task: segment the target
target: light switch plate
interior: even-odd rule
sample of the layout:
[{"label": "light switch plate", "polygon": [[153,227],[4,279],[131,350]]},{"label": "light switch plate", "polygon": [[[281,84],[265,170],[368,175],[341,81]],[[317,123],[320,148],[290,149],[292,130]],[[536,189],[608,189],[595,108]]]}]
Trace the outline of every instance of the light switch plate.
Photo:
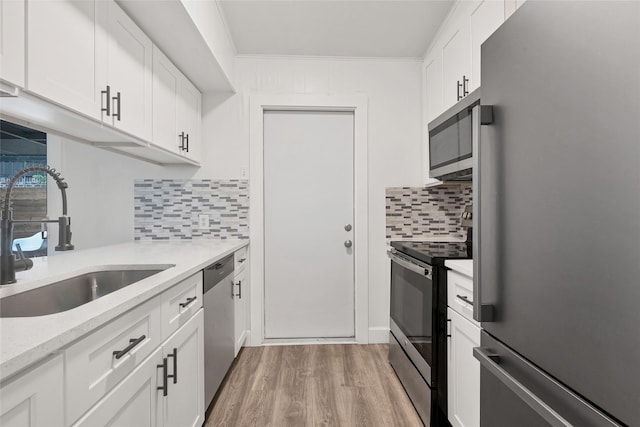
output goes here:
[{"label": "light switch plate", "polygon": [[207,230],[210,228],[209,223],[209,215],[205,214],[200,214],[198,218],[199,222],[198,221],[198,226],[200,230]]}]

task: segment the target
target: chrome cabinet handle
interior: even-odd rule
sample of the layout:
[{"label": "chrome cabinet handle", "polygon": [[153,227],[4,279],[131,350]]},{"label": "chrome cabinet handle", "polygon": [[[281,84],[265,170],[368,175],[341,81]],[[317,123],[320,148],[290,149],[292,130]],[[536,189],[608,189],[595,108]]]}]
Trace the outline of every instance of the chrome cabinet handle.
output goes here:
[{"label": "chrome cabinet handle", "polygon": [[567,421],[511,375],[499,365],[500,355],[488,353],[486,348],[476,347],[473,350],[473,355],[480,363],[485,368],[498,379],[539,415],[554,427],[570,427],[573,425]]},{"label": "chrome cabinet handle", "polygon": [[351,240],[347,240],[344,242],[344,246],[347,248],[351,248],[352,246],[352,242]]},{"label": "chrome cabinet handle", "polygon": [[457,101],[460,101],[463,97],[460,92],[462,88],[462,84],[458,79],[457,84]]},{"label": "chrome cabinet handle", "polygon": [[186,147],[185,151],[188,152],[189,152],[189,134],[187,133],[185,138],[186,140]]},{"label": "chrome cabinet handle", "polygon": [[177,382],[177,353],[177,348],[174,348],[171,354],[167,355],[167,361],[169,357],[173,359],[173,374],[168,374],[167,372],[167,378],[173,378],[173,383],[176,384]]},{"label": "chrome cabinet handle", "polygon": [[352,230],[352,225],[350,224],[346,224],[344,227],[345,231],[349,232],[350,231]]},{"label": "chrome cabinet handle", "polygon": [[115,359],[119,359],[125,355],[144,340],[146,337],[146,335],[143,335],[136,339],[130,339],[130,341],[129,345],[122,350],[114,351],[113,352],[114,357],[115,355]]},{"label": "chrome cabinet handle", "polygon": [[473,306],[474,304],[474,302],[470,300],[469,300],[467,296],[456,295],[457,298],[461,300],[465,303]]},{"label": "chrome cabinet handle", "polygon": [[469,79],[464,75],[463,74],[462,89],[462,97],[468,96],[469,92],[467,88],[467,83],[469,83]]}]

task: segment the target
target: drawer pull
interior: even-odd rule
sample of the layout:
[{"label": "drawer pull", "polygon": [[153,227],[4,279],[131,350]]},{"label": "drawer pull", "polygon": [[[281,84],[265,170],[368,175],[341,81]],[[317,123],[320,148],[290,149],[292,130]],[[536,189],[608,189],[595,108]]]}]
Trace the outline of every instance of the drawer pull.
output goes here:
[{"label": "drawer pull", "polygon": [[467,296],[456,295],[457,298],[461,300],[467,304],[472,305],[474,304],[473,301],[470,301]]},{"label": "drawer pull", "polygon": [[179,307],[184,308],[191,304],[191,303],[197,299],[197,297],[196,296],[192,296],[194,297],[187,298],[185,302],[179,304]]},{"label": "drawer pull", "polygon": [[169,378],[173,378],[173,383],[176,384],[177,382],[177,348],[174,348],[172,353],[167,355],[167,359],[169,358],[173,358],[173,374],[167,374],[168,379]]},{"label": "drawer pull", "polygon": [[168,362],[167,358],[163,358],[163,363],[159,365],[157,365],[157,368],[162,368],[163,370],[163,385],[157,387],[157,390],[163,390],[163,396],[167,397],[168,393],[168,376],[167,374]]},{"label": "drawer pull", "polygon": [[240,299],[243,297],[241,297],[242,291],[242,280],[241,280],[236,284],[238,287],[238,294],[234,295]]},{"label": "drawer pull", "polygon": [[122,350],[118,351],[113,351],[113,355],[114,355],[116,359],[119,359],[126,354],[143,341],[146,337],[146,335],[142,335],[142,336],[136,339],[130,339],[130,343],[127,347]]},{"label": "drawer pull", "polygon": [[237,262],[242,263],[244,263],[246,260],[246,258],[242,258]]}]

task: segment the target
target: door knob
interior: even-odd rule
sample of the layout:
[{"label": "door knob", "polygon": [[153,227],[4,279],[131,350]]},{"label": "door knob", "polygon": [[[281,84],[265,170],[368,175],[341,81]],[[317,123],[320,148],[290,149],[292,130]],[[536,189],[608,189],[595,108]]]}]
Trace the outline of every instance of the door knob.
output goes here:
[{"label": "door knob", "polygon": [[352,225],[350,224],[346,224],[344,227],[344,228],[347,232],[352,230]]},{"label": "door knob", "polygon": [[346,240],[344,243],[345,247],[349,248],[352,247],[352,241],[350,240]]}]

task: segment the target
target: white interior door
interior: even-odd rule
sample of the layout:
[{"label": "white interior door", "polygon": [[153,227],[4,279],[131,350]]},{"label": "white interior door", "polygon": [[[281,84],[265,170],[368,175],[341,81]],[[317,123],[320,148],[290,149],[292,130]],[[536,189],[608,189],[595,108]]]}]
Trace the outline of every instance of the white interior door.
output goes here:
[{"label": "white interior door", "polygon": [[354,285],[354,247],[347,248],[346,241],[353,241],[353,229],[346,231],[346,224],[353,225],[354,211],[354,112],[281,111],[264,111],[264,286],[265,338],[330,338],[355,337]]}]

